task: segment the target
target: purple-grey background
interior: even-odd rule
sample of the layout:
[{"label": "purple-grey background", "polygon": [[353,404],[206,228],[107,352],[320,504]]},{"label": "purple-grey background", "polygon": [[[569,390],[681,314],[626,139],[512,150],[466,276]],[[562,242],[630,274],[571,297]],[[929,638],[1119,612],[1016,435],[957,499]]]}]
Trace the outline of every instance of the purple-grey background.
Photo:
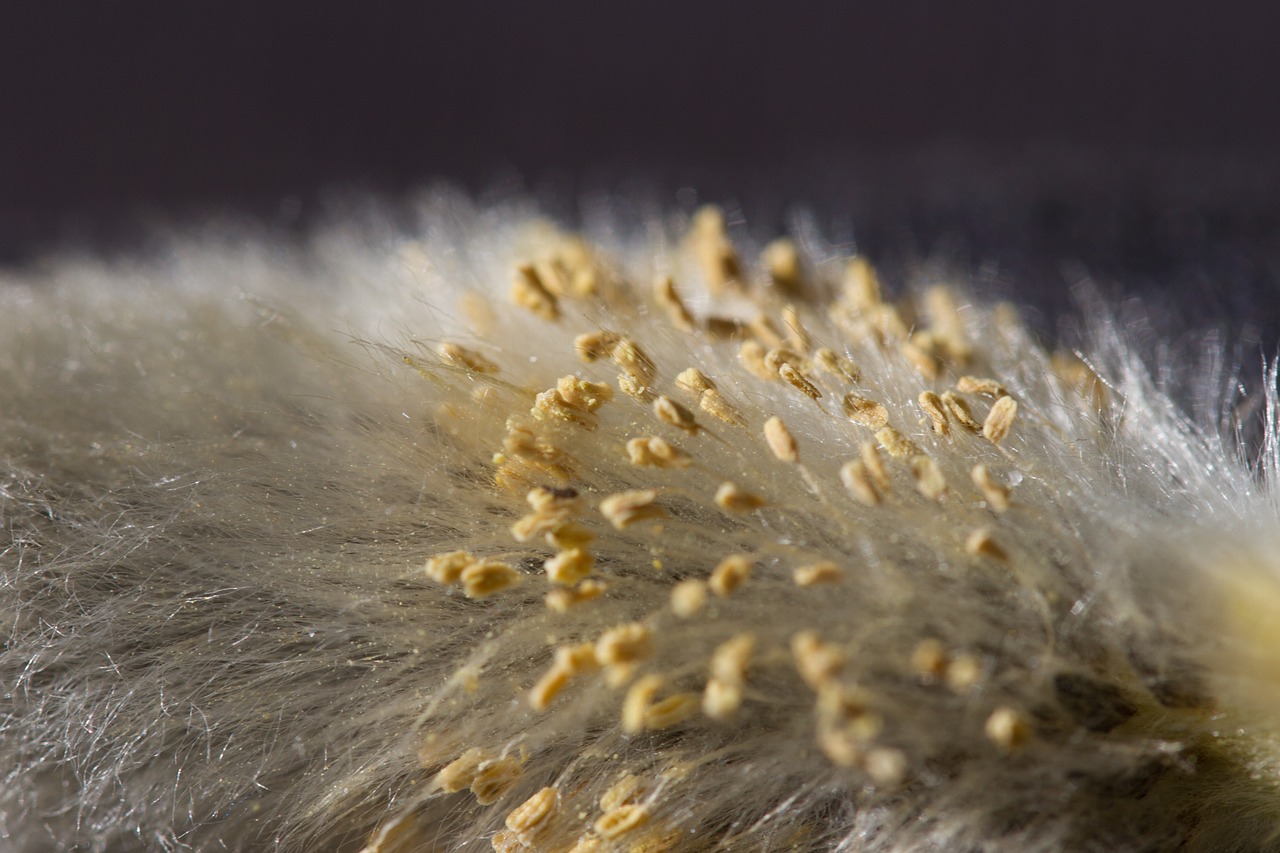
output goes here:
[{"label": "purple-grey background", "polygon": [[56,247],[136,252],[157,222],[196,223],[226,211],[298,235],[365,189],[396,199],[440,179],[482,195],[538,191],[570,214],[582,195],[623,189],[672,207],[700,198],[740,204],[763,231],[782,225],[795,202],[805,202],[892,269],[922,257],[943,257],[1035,300],[1051,326],[1073,281],[1087,272],[1107,292],[1155,297],[1192,325],[1223,320],[1234,334],[1272,346],[1280,332],[1280,128],[1280,8],[1273,4],[1000,0],[788,3],[645,0],[638,2],[186,2],[12,3],[0,11],[0,265],[28,265]]}]

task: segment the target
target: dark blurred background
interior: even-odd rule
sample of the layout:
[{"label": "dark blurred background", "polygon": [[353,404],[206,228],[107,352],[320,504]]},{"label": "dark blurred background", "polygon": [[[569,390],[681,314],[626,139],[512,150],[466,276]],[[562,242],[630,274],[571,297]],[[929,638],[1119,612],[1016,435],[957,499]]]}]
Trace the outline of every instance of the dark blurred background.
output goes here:
[{"label": "dark blurred background", "polygon": [[1056,315],[1073,281],[1088,275],[1108,294],[1171,297],[1192,322],[1222,318],[1237,333],[1274,342],[1280,323],[1280,8],[1273,4],[991,0],[816,3],[706,2],[237,3],[187,0],[174,3],[12,3],[0,10],[0,266],[29,265],[53,250],[138,251],[158,222],[193,224],[229,213],[298,235],[329,214],[334,198],[372,191],[393,200],[442,180],[481,196],[535,191],[569,212],[583,195],[636,190],[670,207],[708,199],[738,205],[761,230],[775,228],[799,202],[849,231],[863,250],[887,260],[939,256],[1036,297],[1046,318]]}]

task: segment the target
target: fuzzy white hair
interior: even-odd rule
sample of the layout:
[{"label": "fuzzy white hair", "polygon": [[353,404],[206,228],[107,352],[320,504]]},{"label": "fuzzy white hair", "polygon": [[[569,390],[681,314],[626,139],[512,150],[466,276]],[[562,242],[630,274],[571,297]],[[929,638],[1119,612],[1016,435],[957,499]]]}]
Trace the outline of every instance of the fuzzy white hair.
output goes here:
[{"label": "fuzzy white hair", "polygon": [[604,213],[568,235],[521,207],[478,209],[453,196],[428,202],[419,233],[378,238],[334,227],[304,253],[194,242],[141,264],[65,261],[0,287],[0,509],[4,517],[0,836],[12,850],[771,851],[1268,849],[1280,836],[1276,731],[1280,649],[1275,375],[1237,410],[1265,414],[1265,439],[1255,455],[1228,425],[1193,423],[1160,392],[1113,322],[1095,317],[1091,346],[1075,355],[1046,351],[1008,307],[941,278],[880,285],[874,268],[810,234],[759,246],[714,210],[622,227]]}]

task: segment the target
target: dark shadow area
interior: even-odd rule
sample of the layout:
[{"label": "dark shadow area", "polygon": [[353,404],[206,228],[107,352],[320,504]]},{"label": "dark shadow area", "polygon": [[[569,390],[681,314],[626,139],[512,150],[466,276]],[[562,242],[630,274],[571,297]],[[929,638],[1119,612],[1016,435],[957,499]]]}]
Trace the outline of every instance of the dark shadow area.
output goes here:
[{"label": "dark shadow area", "polygon": [[1263,3],[1216,7],[1184,2],[1029,4],[1003,0],[858,4],[772,4],[757,2],[540,3],[195,3],[18,4],[0,14],[0,265],[22,267],[55,250],[143,251],[157,228],[193,227],[215,215],[262,223],[285,239],[302,235],[359,192],[400,199],[442,181],[482,196],[533,192],[570,217],[583,196],[627,192],[673,208],[693,197],[729,202],[763,231],[783,226],[795,205],[804,205],[876,259],[899,267],[921,257],[942,258],[1030,301],[1048,319],[1061,314],[1073,281],[1088,275],[1108,295],[1157,297],[1190,326],[1221,321],[1273,347],[1280,325],[1280,174],[1273,152],[1280,144],[1280,60],[1272,46],[1280,11]]}]

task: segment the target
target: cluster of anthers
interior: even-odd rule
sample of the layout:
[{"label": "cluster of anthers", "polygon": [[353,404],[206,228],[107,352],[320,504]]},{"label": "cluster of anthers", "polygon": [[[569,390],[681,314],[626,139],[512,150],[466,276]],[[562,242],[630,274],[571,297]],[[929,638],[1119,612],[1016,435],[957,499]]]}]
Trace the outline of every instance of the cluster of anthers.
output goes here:
[{"label": "cluster of anthers", "polygon": [[[456,828],[453,844],[487,839],[497,851],[825,849],[911,812],[925,822],[930,797],[964,789],[966,767],[1016,766],[1039,741],[1053,745],[1064,775],[1113,777],[1159,751],[1147,732],[1102,749],[1095,742],[1149,708],[1195,707],[1188,689],[1166,703],[1122,643],[1072,628],[1090,587],[1088,512],[1053,479],[1059,467],[1088,478],[1086,445],[1104,443],[1108,390],[1082,360],[1041,351],[1008,306],[975,307],[941,283],[892,303],[883,296],[876,270],[862,257],[812,263],[790,239],[775,240],[749,265],[728,238],[721,210],[704,208],[649,287],[640,286],[580,237],[541,231],[516,269],[507,307],[464,296],[472,332],[404,359],[445,391],[434,424],[462,461],[458,488],[486,494],[495,523],[426,561],[422,572],[474,611],[477,641],[448,685],[432,693],[420,726],[421,762],[435,776],[419,807],[379,827],[365,853],[384,853],[424,843],[423,809]],[[1017,771],[977,774],[1017,800]]]}]

